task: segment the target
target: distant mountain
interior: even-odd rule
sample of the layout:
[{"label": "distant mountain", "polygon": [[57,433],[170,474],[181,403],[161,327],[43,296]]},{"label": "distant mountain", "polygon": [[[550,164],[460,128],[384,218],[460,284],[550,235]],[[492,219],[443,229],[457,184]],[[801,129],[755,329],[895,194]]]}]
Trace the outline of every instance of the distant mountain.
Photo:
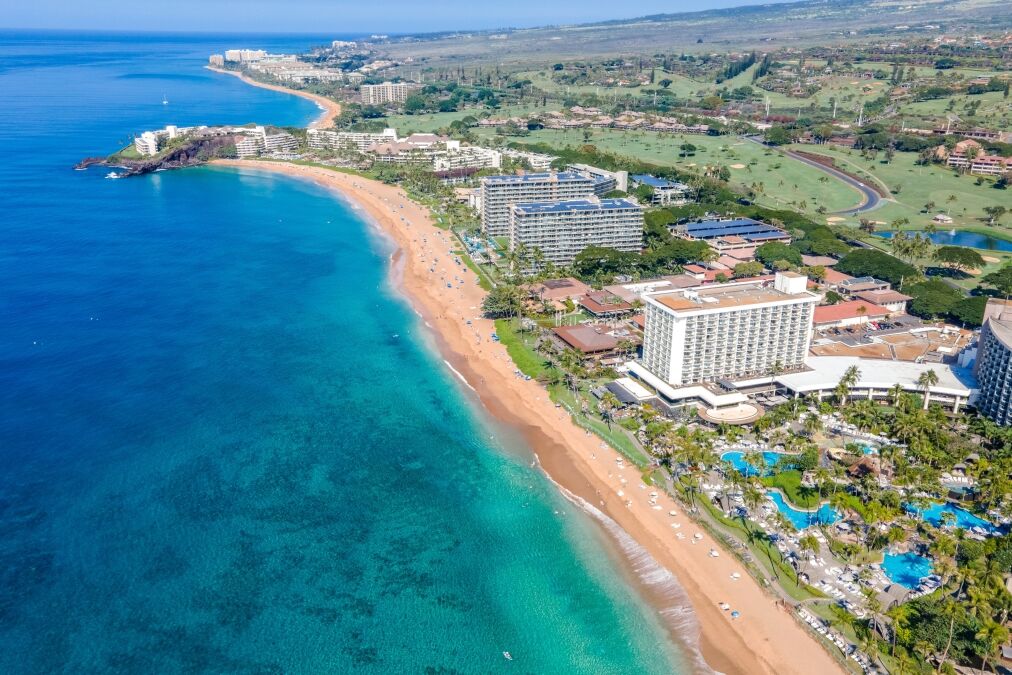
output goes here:
[{"label": "distant mountain", "polygon": [[430,62],[462,58],[481,61],[543,60],[551,56],[572,57],[608,54],[639,53],[677,49],[712,49],[729,50],[762,47],[807,46],[889,36],[902,37],[937,35],[941,33],[994,33],[1012,28],[1012,4],[1006,0],[805,0],[801,2],[744,6],[700,11],[662,14],[584,24],[408,36],[387,46],[393,56],[423,58]]}]

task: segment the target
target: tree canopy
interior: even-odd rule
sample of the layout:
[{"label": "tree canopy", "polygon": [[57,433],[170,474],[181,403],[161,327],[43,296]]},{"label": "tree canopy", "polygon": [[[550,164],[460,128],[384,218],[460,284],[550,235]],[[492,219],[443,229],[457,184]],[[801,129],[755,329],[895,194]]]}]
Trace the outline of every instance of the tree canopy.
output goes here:
[{"label": "tree canopy", "polygon": [[889,282],[895,285],[899,284],[905,279],[919,278],[919,273],[916,268],[886,253],[873,249],[857,249],[851,251],[841,259],[833,269],[854,276],[872,276]]},{"label": "tree canopy", "polygon": [[982,256],[976,251],[972,249],[960,246],[941,246],[934,252],[934,259],[955,269],[962,271],[983,267],[985,263]]},{"label": "tree canopy", "polygon": [[770,242],[760,245],[756,250],[755,257],[768,267],[774,267],[776,262],[781,261],[785,261],[793,266],[800,266],[802,262],[802,255],[798,250],[780,242]]}]

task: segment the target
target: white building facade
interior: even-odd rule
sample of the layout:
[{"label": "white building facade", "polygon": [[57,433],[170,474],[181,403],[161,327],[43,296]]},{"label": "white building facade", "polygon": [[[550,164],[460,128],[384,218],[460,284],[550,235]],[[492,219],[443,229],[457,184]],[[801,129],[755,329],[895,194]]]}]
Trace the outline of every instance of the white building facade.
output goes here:
[{"label": "white building facade", "polygon": [[646,319],[642,360],[647,369],[669,384],[678,386],[688,384],[767,375],[776,370],[802,369],[811,342],[814,308],[821,298],[807,290],[807,277],[794,273],[778,273],[772,286],[762,282],[720,284],[691,290],[667,291],[645,295]]},{"label": "white building facade", "polygon": [[336,150],[348,149],[363,153],[369,148],[375,145],[396,142],[398,139],[396,129],[388,128],[379,133],[365,132],[340,132],[328,130],[313,129],[307,130],[307,140],[310,148]]},{"label": "white building facade", "polygon": [[523,203],[512,206],[509,233],[511,250],[521,245],[541,251],[544,261],[563,266],[571,264],[579,253],[589,246],[600,246],[627,252],[639,252],[642,248],[644,219],[642,207],[633,201],[622,199],[602,199],[592,198],[548,203]]},{"label": "white building facade", "polygon": [[368,105],[381,105],[387,103],[403,103],[411,93],[419,88],[418,84],[402,82],[398,83],[390,82],[383,82],[385,83],[371,85],[367,84],[361,85],[360,92],[363,104]]},{"label": "white building facade", "polygon": [[571,172],[554,173],[554,172],[515,175],[489,176],[481,180],[482,228],[486,236],[509,236],[512,205],[520,203],[536,203],[566,201],[594,196],[595,180],[587,176]]}]

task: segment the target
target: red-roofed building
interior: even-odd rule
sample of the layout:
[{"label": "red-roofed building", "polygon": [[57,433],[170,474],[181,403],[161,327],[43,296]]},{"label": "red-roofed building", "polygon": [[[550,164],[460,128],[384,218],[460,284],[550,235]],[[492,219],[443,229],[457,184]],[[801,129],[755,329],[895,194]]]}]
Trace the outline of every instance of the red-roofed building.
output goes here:
[{"label": "red-roofed building", "polygon": [[825,270],[825,283],[832,286],[854,278],[851,276],[827,267]]},{"label": "red-roofed building", "polygon": [[865,324],[872,320],[886,318],[890,313],[889,309],[861,300],[853,300],[838,303],[834,305],[825,305],[816,307],[814,311],[814,324],[817,329],[838,328]]},{"label": "red-roofed building", "polygon": [[615,294],[605,291],[595,291],[588,294],[581,299],[579,304],[594,316],[601,317],[610,317],[622,315],[632,310],[633,306]]},{"label": "red-roofed building", "polygon": [[605,331],[604,327],[587,325],[552,327],[554,334],[564,347],[569,347],[588,357],[601,358],[612,354],[619,343],[619,339]]}]

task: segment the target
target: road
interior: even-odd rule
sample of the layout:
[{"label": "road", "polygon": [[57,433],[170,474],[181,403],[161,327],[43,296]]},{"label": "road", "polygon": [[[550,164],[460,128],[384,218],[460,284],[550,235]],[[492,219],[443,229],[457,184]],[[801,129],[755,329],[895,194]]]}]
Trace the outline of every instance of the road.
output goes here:
[{"label": "road", "polygon": [[[843,182],[860,192],[863,200],[855,207],[834,213],[841,215],[855,215],[873,210],[879,206],[883,200],[877,191],[864,183],[840,171],[804,157],[790,150],[781,149],[780,151],[793,159],[802,162]],[[762,141],[753,136],[744,136],[745,139],[768,148]]]}]

